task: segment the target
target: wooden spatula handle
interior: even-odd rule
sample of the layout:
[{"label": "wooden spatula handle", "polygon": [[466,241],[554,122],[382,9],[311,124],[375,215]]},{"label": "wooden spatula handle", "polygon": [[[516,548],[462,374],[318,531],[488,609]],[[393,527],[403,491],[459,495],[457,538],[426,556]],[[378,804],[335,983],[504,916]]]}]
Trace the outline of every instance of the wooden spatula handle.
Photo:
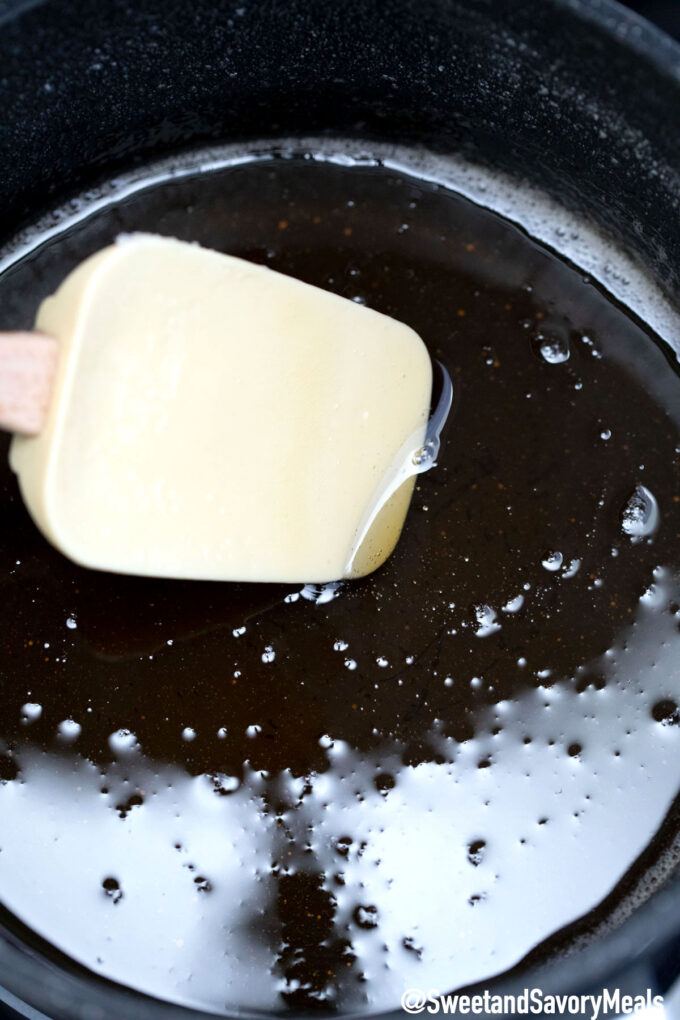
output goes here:
[{"label": "wooden spatula handle", "polygon": [[52,390],[57,360],[57,342],[52,338],[39,333],[17,332],[0,333],[0,428],[25,435],[37,435],[43,426]]}]

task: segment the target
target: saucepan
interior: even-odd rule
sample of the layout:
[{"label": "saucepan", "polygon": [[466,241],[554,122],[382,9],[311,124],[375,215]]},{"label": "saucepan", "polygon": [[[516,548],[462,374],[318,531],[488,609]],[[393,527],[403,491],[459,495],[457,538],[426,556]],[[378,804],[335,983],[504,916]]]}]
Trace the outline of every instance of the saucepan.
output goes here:
[{"label": "saucepan", "polygon": [[[378,146],[402,146],[493,170],[542,193],[607,237],[648,277],[671,304],[680,301],[680,46],[610,0],[164,0],[3,0],[0,7],[0,241],[6,246],[28,225],[81,193],[158,161],[218,145],[253,145],[283,138],[352,139],[356,153]],[[632,994],[648,989],[665,994],[680,974],[680,869],[645,894],[620,888],[620,921],[611,930],[560,957],[559,948],[536,954],[516,970],[488,984],[498,994],[517,994],[529,986],[560,994],[578,994],[615,987]],[[0,999],[8,1015],[55,1020],[187,1019],[208,1015],[159,1001],[100,977],[45,947],[28,929],[0,925]],[[680,827],[680,801],[675,801],[658,839],[671,847]]]}]

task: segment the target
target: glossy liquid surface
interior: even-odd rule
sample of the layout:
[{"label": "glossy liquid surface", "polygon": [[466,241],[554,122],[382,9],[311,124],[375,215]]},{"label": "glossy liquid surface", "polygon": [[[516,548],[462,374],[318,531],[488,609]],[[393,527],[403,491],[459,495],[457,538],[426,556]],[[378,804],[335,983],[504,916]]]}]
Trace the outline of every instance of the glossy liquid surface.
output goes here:
[{"label": "glossy liquid surface", "polygon": [[[2,469],[0,573],[5,614],[0,632],[0,898],[7,911],[88,968],[154,995],[219,1011],[231,1008],[372,1010],[394,1007],[406,987],[448,989],[503,972],[559,929],[599,906],[652,840],[680,787],[677,660],[680,652],[679,379],[654,341],[579,275],[502,220],[441,189],[383,170],[278,160],[257,162],[156,186],[111,206],[53,240],[0,278],[3,327],[29,327],[36,305],[78,261],[127,229],[166,233],[259,261],[395,316],[416,329],[455,381],[455,412],[447,424],[436,469],[420,477],[404,534],[391,560],[372,578],[322,589],[160,582],[86,572],[65,561],[41,539],[24,510],[8,468]],[[224,457],[248,458],[248,436]],[[591,920],[604,920],[616,897]]]}]

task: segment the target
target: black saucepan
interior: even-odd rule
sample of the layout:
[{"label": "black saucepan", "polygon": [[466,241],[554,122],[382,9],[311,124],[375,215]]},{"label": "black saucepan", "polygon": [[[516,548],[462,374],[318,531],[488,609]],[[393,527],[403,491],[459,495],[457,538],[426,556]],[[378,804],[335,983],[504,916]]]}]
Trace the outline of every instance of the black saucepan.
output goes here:
[{"label": "black saucepan", "polygon": [[[540,187],[581,216],[587,216],[646,267],[671,299],[680,299],[680,47],[610,0],[156,0],[0,0],[0,240],[7,241],[23,224],[116,173],[172,153],[215,142],[322,135],[400,143],[463,156]],[[561,962],[498,980],[493,987],[507,992],[538,985],[547,991],[580,992],[608,986],[666,991],[680,972],[680,878],[668,882],[611,935]],[[23,1016],[107,1020],[188,1017],[192,1013],[123,989],[67,962],[44,957],[39,945],[0,929],[0,1000]],[[669,833],[680,819],[677,805],[668,824]]]}]

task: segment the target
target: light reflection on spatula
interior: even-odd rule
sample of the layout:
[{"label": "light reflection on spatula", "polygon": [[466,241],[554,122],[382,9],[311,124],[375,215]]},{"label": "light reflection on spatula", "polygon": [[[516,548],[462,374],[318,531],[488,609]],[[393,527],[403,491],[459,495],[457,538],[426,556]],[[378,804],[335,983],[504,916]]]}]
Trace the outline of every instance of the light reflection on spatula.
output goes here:
[{"label": "light reflection on spatula", "polygon": [[420,432],[411,435],[400,448],[376,491],[359,529],[345,573],[349,577],[363,572],[356,569],[357,560],[373,526],[380,514],[388,508],[388,503],[409,480],[435,466],[441,443],[441,433],[448,419],[453,403],[453,386],[451,378],[445,366],[438,359],[436,363],[441,374],[441,391],[439,399],[426,427],[424,438]]}]

